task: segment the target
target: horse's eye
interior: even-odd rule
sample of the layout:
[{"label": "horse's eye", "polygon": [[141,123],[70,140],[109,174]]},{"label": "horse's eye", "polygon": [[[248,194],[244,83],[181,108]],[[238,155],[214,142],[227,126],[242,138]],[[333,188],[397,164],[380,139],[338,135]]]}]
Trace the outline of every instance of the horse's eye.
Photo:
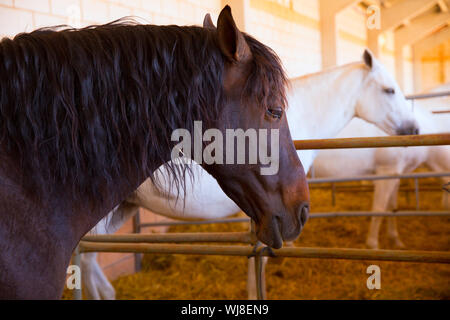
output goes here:
[{"label": "horse's eye", "polygon": [[281,119],[281,118],[283,114],[283,109],[279,107],[276,107],[272,108],[268,108],[266,113],[270,116],[276,119]]},{"label": "horse's eye", "polygon": [[383,91],[388,94],[395,94],[395,90],[392,88],[384,88]]}]

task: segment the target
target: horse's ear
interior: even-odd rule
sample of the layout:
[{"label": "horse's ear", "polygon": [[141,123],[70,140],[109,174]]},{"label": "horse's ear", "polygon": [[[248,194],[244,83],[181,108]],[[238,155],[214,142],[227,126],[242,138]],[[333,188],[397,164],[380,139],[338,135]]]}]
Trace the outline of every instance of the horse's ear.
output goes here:
[{"label": "horse's ear", "polygon": [[219,46],[222,52],[230,61],[237,62],[244,62],[251,58],[251,51],[242,33],[238,29],[232,16],[231,12],[231,8],[227,5],[222,10],[220,14],[218,19],[217,26],[218,40]]},{"label": "horse's ear", "polygon": [[369,67],[369,69],[372,69],[374,60],[373,55],[371,51],[367,49],[366,48],[363,54],[363,60],[367,67]]},{"label": "horse's ear", "polygon": [[204,18],[203,23],[203,27],[206,28],[210,29],[214,29],[216,28],[213,22],[209,13],[207,13]]}]

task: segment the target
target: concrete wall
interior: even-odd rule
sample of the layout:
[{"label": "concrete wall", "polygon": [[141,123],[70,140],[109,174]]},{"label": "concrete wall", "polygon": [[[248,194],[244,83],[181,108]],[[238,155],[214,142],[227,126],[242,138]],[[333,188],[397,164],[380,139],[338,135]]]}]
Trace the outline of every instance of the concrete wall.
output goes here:
[{"label": "concrete wall", "polygon": [[205,12],[220,12],[221,0],[191,0],[187,1],[177,0],[0,0],[0,36],[12,36],[20,32],[33,30],[39,27],[60,24],[69,24],[75,27],[79,27],[94,24],[105,23],[125,16],[134,15],[143,18],[147,23],[158,24],[201,24]]}]

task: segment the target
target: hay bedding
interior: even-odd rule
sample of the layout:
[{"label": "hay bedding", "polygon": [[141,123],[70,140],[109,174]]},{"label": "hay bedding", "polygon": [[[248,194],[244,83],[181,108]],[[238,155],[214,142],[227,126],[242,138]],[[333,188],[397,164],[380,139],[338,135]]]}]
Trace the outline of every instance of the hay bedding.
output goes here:
[{"label": "hay bedding", "polygon": [[[390,262],[306,259],[285,258],[281,264],[269,263],[266,272],[268,299],[450,299],[450,265]],[[247,258],[238,257],[171,255],[144,255],[142,272],[117,279],[113,284],[117,292],[117,299],[246,299]],[[311,219],[296,244],[300,246],[364,248],[370,217],[348,218]],[[449,251],[450,217],[400,217],[398,221],[399,233],[408,249]],[[331,191],[317,188],[311,190],[312,211],[329,211],[370,210],[373,193],[363,192],[340,192],[336,194],[336,206],[331,206]],[[174,227],[169,231],[178,232],[246,231],[247,224],[230,224]],[[421,192],[421,210],[442,210],[441,200],[442,192]],[[367,275],[366,268],[371,264],[378,264],[381,269],[381,290],[368,290],[366,286]],[[404,193],[400,193],[399,202],[399,210],[415,210],[415,195],[411,193],[408,200]],[[386,237],[385,222],[379,239],[381,248],[393,248]],[[421,186],[436,186],[439,182],[435,179],[421,180]],[[353,185],[362,185],[356,181]]]}]

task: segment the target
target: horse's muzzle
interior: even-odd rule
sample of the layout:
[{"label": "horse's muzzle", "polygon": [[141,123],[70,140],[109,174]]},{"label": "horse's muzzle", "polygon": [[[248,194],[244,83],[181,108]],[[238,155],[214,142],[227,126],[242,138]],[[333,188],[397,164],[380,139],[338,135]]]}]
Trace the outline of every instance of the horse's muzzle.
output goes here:
[{"label": "horse's muzzle", "polygon": [[399,135],[415,135],[419,134],[420,131],[416,123],[412,122],[413,123],[410,123],[403,125],[396,130],[396,134]]},{"label": "horse's muzzle", "polygon": [[275,234],[276,235],[273,247],[278,248],[282,247],[283,241],[293,241],[298,238],[304,227],[309,217],[309,203],[304,201],[297,210],[297,223],[295,223],[296,227],[284,225],[282,224],[281,219],[274,219],[274,228],[276,229]]}]

